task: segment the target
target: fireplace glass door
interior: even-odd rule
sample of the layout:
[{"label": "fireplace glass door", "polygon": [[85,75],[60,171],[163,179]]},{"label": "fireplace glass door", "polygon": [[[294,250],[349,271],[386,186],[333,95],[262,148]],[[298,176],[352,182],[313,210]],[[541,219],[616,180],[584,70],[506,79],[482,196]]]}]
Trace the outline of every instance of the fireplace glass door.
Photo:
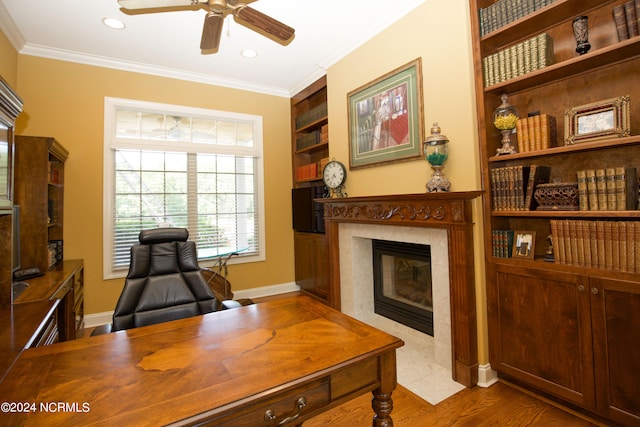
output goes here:
[{"label": "fireplace glass door", "polygon": [[433,313],[432,280],[430,246],[425,245],[391,241],[373,240],[374,294],[374,307],[376,313],[415,329],[433,336]]}]

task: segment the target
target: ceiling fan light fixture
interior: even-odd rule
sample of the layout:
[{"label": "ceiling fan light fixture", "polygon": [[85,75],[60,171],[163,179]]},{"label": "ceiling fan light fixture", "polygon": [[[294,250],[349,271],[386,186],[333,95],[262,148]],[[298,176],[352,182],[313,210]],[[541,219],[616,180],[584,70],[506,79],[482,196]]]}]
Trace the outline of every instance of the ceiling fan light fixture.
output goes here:
[{"label": "ceiling fan light fixture", "polygon": [[114,18],[103,18],[102,23],[106,26],[112,29],[124,29],[126,24],[122,21],[118,19]]},{"label": "ceiling fan light fixture", "polygon": [[257,57],[258,53],[253,49],[245,49],[241,51],[241,56],[245,58],[249,58],[249,59]]}]

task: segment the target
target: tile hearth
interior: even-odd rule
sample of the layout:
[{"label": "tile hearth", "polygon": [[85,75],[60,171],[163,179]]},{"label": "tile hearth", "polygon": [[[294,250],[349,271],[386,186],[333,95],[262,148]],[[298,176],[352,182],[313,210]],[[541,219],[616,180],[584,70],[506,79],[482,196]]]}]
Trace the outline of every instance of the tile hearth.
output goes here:
[{"label": "tile hearth", "polygon": [[[343,312],[357,319],[403,339],[406,345],[397,351],[398,382],[430,403],[435,404],[462,390],[464,386],[452,380],[451,333],[447,231],[442,229],[356,224],[340,224],[340,250],[341,306]],[[434,324],[434,337],[428,335],[374,313],[373,283],[372,239],[409,242],[430,245],[433,276]]]},{"label": "tile hearth", "polygon": [[399,338],[405,342],[404,346],[397,350],[397,367],[398,383],[430,403],[434,405],[463,390],[465,386],[453,380],[451,370],[443,367],[435,362],[433,355],[434,351],[433,337],[427,335],[375,314],[367,323]]}]

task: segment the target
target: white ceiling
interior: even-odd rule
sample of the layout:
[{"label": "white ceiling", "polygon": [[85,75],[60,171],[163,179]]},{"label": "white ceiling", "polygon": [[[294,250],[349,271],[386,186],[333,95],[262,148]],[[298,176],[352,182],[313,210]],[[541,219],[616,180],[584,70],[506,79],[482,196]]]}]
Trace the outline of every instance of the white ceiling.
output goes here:
[{"label": "white ceiling", "polygon": [[[427,0],[261,0],[250,3],[252,7],[294,28],[295,36],[289,45],[283,46],[245,27],[231,17],[226,18],[219,50],[216,54],[202,55],[199,47],[205,11],[179,11],[138,15],[128,15],[120,11],[117,0],[50,0],[42,2],[23,0],[0,0],[0,27],[20,54],[38,56],[170,77],[248,90],[280,96],[290,97],[324,74],[326,69],[366,41]],[[109,29],[101,23],[104,17],[114,17],[126,22],[125,30]],[[240,57],[240,52],[247,48],[258,50],[258,56],[252,60]]]}]

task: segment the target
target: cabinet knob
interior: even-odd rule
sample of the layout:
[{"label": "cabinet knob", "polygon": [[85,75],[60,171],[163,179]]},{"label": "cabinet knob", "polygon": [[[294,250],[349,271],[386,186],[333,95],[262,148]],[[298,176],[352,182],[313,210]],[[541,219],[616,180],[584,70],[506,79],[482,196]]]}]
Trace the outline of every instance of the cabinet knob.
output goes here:
[{"label": "cabinet knob", "polygon": [[578,291],[580,292],[584,292],[585,290],[585,286],[581,284],[579,285],[578,286]]},{"label": "cabinet knob", "polygon": [[597,287],[593,287],[591,288],[591,292],[593,295],[597,295],[599,293],[599,289]]}]

